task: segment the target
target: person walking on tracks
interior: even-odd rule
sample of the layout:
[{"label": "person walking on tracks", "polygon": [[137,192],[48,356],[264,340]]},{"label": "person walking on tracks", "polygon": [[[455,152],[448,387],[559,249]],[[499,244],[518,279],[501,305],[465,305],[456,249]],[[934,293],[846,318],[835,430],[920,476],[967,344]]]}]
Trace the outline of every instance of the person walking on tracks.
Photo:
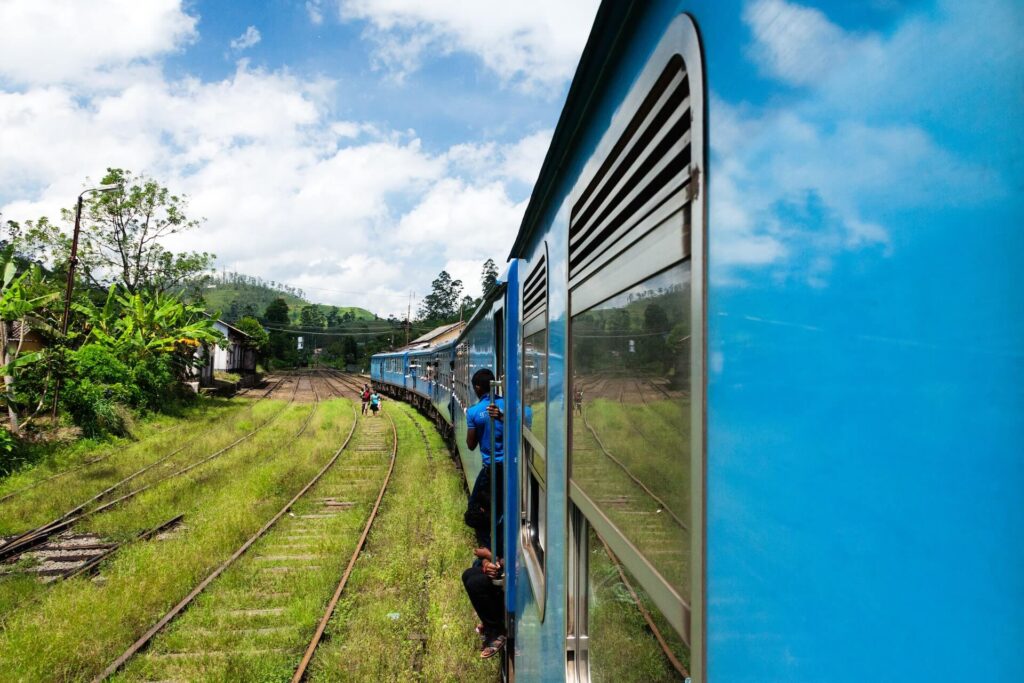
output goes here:
[{"label": "person walking on tracks", "polygon": [[369,404],[372,392],[368,384],[364,384],[364,388],[361,395],[362,403],[362,410],[361,408],[362,415],[366,415]]},{"label": "person walking on tracks", "polygon": [[374,417],[376,417],[380,408],[381,398],[379,394],[375,391],[370,394],[369,402],[370,408]]}]

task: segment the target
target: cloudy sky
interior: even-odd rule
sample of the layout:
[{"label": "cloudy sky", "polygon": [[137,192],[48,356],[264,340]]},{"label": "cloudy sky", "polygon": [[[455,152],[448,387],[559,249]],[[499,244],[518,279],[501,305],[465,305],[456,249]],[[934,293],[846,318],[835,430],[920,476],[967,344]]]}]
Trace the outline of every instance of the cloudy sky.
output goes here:
[{"label": "cloudy sky", "polygon": [[301,286],[314,301],[362,306],[381,314],[404,311],[411,290],[420,298],[442,267],[465,281],[469,294],[478,292],[480,265],[489,256],[502,263],[519,224],[597,6],[596,0],[521,0],[517,2],[444,0],[267,0],[246,3],[205,0],[1,0],[0,5],[0,211],[6,221],[54,217],[110,165],[141,172],[190,197],[191,214],[207,218],[203,228],[169,247],[215,251],[219,267]]}]

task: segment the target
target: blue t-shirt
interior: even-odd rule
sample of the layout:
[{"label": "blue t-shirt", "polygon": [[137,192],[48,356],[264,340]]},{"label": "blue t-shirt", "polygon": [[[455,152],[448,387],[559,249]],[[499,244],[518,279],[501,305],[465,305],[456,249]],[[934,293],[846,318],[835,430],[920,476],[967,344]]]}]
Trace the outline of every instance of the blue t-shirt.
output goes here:
[{"label": "blue t-shirt", "polygon": [[[482,457],[482,462],[485,467],[490,465],[490,426],[491,420],[487,412],[490,401],[489,396],[485,394],[477,404],[470,407],[467,411],[467,427],[474,429],[476,434],[479,438],[479,447]],[[504,454],[503,435],[503,421],[495,420],[495,454],[497,463],[502,463]],[[497,398],[495,404],[504,413],[504,402],[502,398]]]}]

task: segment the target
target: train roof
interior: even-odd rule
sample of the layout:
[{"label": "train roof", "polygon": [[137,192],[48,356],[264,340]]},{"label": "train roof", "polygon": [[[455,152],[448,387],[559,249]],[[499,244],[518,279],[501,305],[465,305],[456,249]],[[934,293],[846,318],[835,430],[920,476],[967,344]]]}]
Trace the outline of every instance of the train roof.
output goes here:
[{"label": "train roof", "polygon": [[613,2],[605,0],[599,8],[585,48],[579,62],[563,108],[515,241],[509,255],[509,259],[522,257],[525,248],[545,209],[550,195],[581,130],[581,126],[590,111],[594,86],[602,77],[606,66],[614,60],[622,44],[622,38],[630,32],[632,22],[640,12],[643,2]]}]

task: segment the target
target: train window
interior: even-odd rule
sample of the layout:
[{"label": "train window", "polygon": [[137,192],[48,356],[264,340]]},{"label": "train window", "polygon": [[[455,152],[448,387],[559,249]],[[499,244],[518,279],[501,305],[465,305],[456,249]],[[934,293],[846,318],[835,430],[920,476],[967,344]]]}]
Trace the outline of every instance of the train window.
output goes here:
[{"label": "train window", "polygon": [[593,528],[587,524],[586,553],[586,609],[587,667],[592,683],[644,683],[677,682],[686,680],[689,668],[689,650],[652,603],[651,599]]},{"label": "train window", "polygon": [[685,262],[647,280],[572,318],[574,383],[572,480],[587,496],[679,596],[689,594],[690,440],[689,369],[690,329],[690,266]]},{"label": "train window", "polygon": [[544,619],[546,596],[545,557],[547,546],[547,472],[546,441],[548,346],[547,315],[547,254],[545,250],[524,281],[523,290],[523,343],[521,383],[523,412],[522,453],[520,472],[522,511],[522,520],[520,537],[524,560],[541,618]]},{"label": "train window", "polygon": [[699,42],[692,18],[681,14],[671,23],[572,191],[568,233],[569,329],[569,494],[585,525],[570,553],[579,569],[569,656],[588,663],[577,667],[580,681],[674,680],[688,675],[692,646],[700,681],[701,633],[704,457],[703,435],[704,229],[704,93]]}]

